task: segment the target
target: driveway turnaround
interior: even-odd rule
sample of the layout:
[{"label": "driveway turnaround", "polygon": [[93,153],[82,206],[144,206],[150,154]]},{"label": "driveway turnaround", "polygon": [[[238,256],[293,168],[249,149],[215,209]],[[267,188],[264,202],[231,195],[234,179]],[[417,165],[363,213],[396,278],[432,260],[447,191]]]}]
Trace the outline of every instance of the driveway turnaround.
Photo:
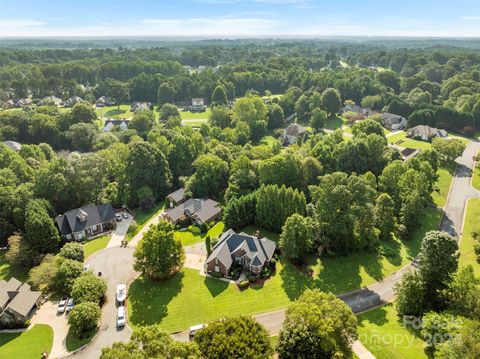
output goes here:
[{"label": "driveway turnaround", "polygon": [[124,341],[128,341],[132,332],[128,324],[128,316],[127,319],[127,326],[120,329],[116,329],[116,323],[117,305],[115,296],[117,284],[123,283],[129,285],[137,275],[133,268],[133,248],[112,247],[100,251],[91,256],[86,262],[95,274],[101,273],[101,277],[105,279],[108,286],[106,296],[106,302],[102,308],[102,317],[99,332],[89,345],[81,351],[74,355],[75,358],[95,359],[100,356],[102,348],[110,346],[115,342]]}]

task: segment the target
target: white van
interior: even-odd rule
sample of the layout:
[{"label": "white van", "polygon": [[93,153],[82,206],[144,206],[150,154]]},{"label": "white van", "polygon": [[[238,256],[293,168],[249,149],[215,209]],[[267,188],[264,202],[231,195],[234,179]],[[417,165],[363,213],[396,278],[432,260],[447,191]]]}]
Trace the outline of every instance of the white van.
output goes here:
[{"label": "white van", "polygon": [[117,308],[117,314],[116,323],[117,327],[124,327],[126,323],[126,313],[124,305]]}]

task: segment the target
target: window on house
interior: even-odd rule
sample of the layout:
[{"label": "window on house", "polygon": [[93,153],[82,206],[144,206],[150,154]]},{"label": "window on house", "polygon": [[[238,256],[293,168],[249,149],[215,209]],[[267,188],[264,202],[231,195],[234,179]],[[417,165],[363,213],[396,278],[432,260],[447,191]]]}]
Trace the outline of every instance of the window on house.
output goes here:
[{"label": "window on house", "polygon": [[215,266],[214,270],[216,271],[214,272],[219,272],[220,271],[219,266]]},{"label": "window on house", "polygon": [[219,263],[218,258],[215,258],[215,264],[218,264]]}]

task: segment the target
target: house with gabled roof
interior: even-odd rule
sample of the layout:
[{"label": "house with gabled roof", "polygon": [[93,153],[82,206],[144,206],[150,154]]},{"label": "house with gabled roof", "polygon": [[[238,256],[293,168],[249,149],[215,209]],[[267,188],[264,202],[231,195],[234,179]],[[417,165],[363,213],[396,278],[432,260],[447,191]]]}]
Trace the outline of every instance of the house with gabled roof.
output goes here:
[{"label": "house with gabled roof", "polygon": [[403,116],[389,113],[382,113],[381,115],[382,125],[386,128],[390,130],[401,130],[405,129],[407,125],[407,121]]},{"label": "house with gabled roof", "polygon": [[224,232],[217,243],[213,248],[211,253],[204,264],[205,273],[220,273],[226,277],[230,269],[233,265],[239,265],[245,270],[258,275],[266,265],[268,265],[273,257],[276,247],[276,243],[265,237],[261,238],[249,235],[243,232],[238,234],[230,228],[228,231]]},{"label": "house with gabled roof", "polygon": [[213,221],[219,218],[221,214],[221,209],[218,202],[210,199],[199,199],[191,198],[173,208],[168,209],[163,213],[163,217],[174,224],[177,224],[185,220],[188,220],[199,225]]},{"label": "house with gabled roof", "polygon": [[60,215],[55,218],[56,224],[62,237],[68,240],[80,240],[93,237],[101,234],[112,228],[115,224],[115,213],[111,204],[107,203],[108,204],[90,205],[68,211],[64,215]]},{"label": "house with gabled roof", "polygon": [[306,136],[308,135],[308,130],[299,124],[295,123],[292,124],[290,124],[287,128],[283,130],[282,137],[283,143],[287,145],[297,143],[298,140],[302,139]]},{"label": "house with gabled roof", "polygon": [[133,112],[135,112],[143,110],[151,110],[153,107],[152,103],[148,102],[133,102],[131,105],[130,111]]},{"label": "house with gabled roof", "polygon": [[166,198],[169,203],[170,208],[172,208],[178,205],[183,203],[185,200],[185,190],[183,187],[169,194]]},{"label": "house with gabled roof", "polygon": [[27,284],[21,282],[12,276],[8,281],[0,280],[0,323],[4,326],[12,327],[24,324],[28,319],[30,314],[34,308],[39,307],[42,293],[37,291],[31,291],[31,287]]},{"label": "house with gabled roof", "polygon": [[2,143],[11,149],[16,152],[20,151],[22,144],[18,142],[9,140],[5,140],[7,141],[3,141]]}]

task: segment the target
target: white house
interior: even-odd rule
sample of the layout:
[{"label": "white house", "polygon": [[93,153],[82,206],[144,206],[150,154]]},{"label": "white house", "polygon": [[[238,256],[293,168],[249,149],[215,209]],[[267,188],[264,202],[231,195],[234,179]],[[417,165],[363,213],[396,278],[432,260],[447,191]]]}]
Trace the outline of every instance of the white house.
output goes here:
[{"label": "white house", "polygon": [[292,144],[297,143],[298,140],[302,138],[308,134],[308,131],[302,126],[296,123],[290,125],[283,131],[282,138],[284,144]]}]

